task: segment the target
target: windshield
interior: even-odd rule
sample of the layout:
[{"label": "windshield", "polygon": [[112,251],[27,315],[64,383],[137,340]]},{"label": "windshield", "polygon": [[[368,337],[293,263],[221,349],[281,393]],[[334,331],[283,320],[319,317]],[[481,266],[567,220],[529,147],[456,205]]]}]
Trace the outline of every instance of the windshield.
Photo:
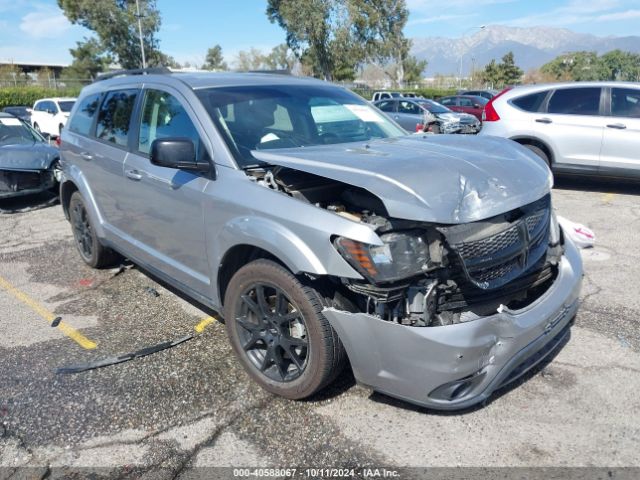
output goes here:
[{"label": "windshield", "polygon": [[224,87],[200,90],[197,94],[242,168],[261,163],[251,155],[251,150],[293,148],[364,141],[374,139],[404,136],[405,132],[360,97],[346,90],[332,86],[271,85],[266,86]]},{"label": "windshield", "polygon": [[0,146],[22,144],[31,144],[35,142],[40,142],[45,140],[30,127],[17,118],[12,118],[2,117],[0,120]]},{"label": "windshield", "polygon": [[449,113],[453,111],[444,106],[436,102],[428,100],[417,100],[419,104],[430,112],[435,114],[440,113]]},{"label": "windshield", "polygon": [[58,104],[61,111],[66,113],[70,112],[73,107],[75,103],[75,101],[59,101]]}]

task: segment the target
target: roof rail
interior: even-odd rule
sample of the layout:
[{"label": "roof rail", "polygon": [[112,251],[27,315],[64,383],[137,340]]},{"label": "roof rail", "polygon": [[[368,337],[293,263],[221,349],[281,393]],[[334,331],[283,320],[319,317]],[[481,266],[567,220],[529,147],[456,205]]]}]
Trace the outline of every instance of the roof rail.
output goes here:
[{"label": "roof rail", "polygon": [[137,75],[160,74],[169,74],[173,72],[167,67],[162,66],[160,67],[154,67],[139,69],[131,69],[127,70],[125,69],[112,72],[98,74],[94,82],[105,80],[121,76]]}]

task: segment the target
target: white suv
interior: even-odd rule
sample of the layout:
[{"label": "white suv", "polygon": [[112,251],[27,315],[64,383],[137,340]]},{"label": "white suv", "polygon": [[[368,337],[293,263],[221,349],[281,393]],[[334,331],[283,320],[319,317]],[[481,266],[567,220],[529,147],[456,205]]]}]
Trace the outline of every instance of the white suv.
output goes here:
[{"label": "white suv", "polygon": [[31,122],[33,126],[37,131],[53,136],[59,136],[68,119],[71,110],[77,98],[70,98],[54,98],[40,99],[34,103],[33,111],[31,117]]},{"label": "white suv", "polygon": [[640,177],[640,83],[608,82],[573,82],[519,87],[504,91],[486,105],[483,114],[483,128],[479,134],[504,137],[514,140],[530,149],[542,158],[558,173],[573,173],[619,177]]}]

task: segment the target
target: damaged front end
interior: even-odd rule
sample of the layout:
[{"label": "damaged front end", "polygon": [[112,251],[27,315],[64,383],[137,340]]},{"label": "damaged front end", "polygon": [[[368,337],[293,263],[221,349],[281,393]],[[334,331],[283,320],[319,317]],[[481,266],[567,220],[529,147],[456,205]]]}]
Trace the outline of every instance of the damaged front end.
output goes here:
[{"label": "damaged front end", "polygon": [[324,312],[345,345],[357,380],[379,391],[422,405],[440,409],[460,409],[484,400],[497,388],[519,377],[554,350],[567,337],[569,324],[576,312],[582,274],[580,258],[574,246],[564,239],[553,212],[549,193],[525,205],[486,219],[455,224],[406,220],[391,217],[383,201],[366,189],[291,168],[277,166],[249,171],[249,175],[260,184],[367,226],[381,239],[381,245],[370,245],[337,235],[330,239],[333,245],[347,262],[361,275],[362,279],[332,278],[335,304]]},{"label": "damaged front end", "polygon": [[54,187],[56,183],[55,177],[53,171],[49,170],[6,170],[0,169],[0,199],[42,192]]}]

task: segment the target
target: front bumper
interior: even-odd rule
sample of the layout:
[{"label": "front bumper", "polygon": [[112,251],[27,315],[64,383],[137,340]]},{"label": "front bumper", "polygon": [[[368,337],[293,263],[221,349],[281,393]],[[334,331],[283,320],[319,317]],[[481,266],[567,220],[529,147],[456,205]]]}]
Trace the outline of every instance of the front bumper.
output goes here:
[{"label": "front bumper", "polygon": [[497,389],[516,379],[545,358],[568,337],[570,324],[576,314],[583,273],[580,252],[567,238],[556,281],[542,296],[525,308],[515,311],[505,308],[499,313],[470,322],[438,327],[411,327],[388,322],[363,313],[352,313],[326,308],[323,313],[337,332],[346,349],[357,381],[378,391],[422,406],[444,410],[453,410],[467,408],[486,399]]},{"label": "front bumper", "polygon": [[49,170],[8,170],[0,169],[0,199],[32,194],[43,192],[52,188],[55,184],[55,178],[53,172]]}]

